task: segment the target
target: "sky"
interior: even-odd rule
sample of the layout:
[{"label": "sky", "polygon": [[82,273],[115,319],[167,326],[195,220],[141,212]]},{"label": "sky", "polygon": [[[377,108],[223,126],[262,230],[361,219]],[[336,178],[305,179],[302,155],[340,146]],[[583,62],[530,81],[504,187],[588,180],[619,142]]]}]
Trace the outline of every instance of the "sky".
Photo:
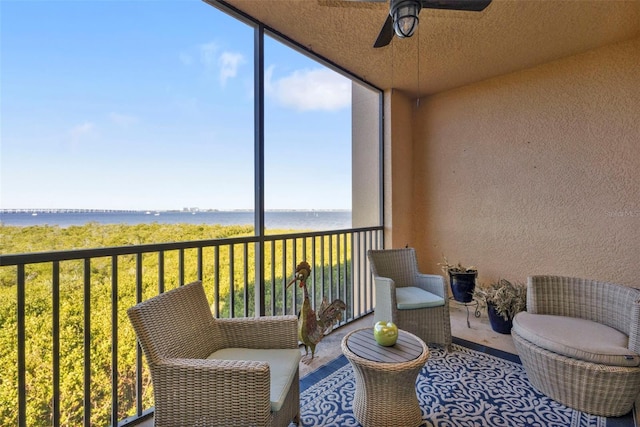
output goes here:
[{"label": "sky", "polygon": [[[45,0],[0,0],[0,209],[70,208],[79,209],[181,209],[188,206],[204,209],[254,209],[254,145],[253,28],[199,0]],[[265,42],[265,207],[269,209],[351,209],[351,81],[269,36]]]}]

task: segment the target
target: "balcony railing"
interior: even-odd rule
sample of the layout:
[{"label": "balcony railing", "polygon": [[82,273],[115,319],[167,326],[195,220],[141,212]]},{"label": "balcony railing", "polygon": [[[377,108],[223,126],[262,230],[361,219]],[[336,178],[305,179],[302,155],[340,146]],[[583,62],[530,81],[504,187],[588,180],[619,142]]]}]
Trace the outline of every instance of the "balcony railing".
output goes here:
[{"label": "balcony railing", "polygon": [[154,295],[195,280],[202,280],[209,297],[214,316],[231,317],[296,314],[303,296],[297,286],[285,288],[300,261],[305,260],[312,265],[309,293],[314,307],[324,298],[344,300],[347,306],[341,325],[370,313],[373,308],[373,284],[366,257],[366,250],[382,247],[382,227],[370,227],[334,231],[247,237],[11,255],[0,256],[0,265],[4,286],[15,287],[10,306],[13,313],[2,313],[8,320],[1,326],[7,342],[16,343],[12,348],[0,349],[13,364],[5,367],[0,386],[0,425],[129,425],[153,414],[153,394],[149,374],[126,314],[129,307]]}]

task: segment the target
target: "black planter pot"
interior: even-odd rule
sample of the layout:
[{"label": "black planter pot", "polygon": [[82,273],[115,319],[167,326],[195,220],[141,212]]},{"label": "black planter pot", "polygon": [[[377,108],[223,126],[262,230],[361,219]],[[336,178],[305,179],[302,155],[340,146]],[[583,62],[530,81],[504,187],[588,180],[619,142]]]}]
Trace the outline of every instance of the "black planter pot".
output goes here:
[{"label": "black planter pot", "polygon": [[494,305],[490,304],[487,304],[488,315],[491,326],[494,331],[503,334],[510,334],[512,326],[512,320],[506,320],[500,315],[497,312]]},{"label": "black planter pot", "polygon": [[475,288],[475,280],[478,272],[456,272],[450,270],[449,273],[451,290],[455,300],[462,303],[468,303],[472,301],[473,297],[473,292]]}]

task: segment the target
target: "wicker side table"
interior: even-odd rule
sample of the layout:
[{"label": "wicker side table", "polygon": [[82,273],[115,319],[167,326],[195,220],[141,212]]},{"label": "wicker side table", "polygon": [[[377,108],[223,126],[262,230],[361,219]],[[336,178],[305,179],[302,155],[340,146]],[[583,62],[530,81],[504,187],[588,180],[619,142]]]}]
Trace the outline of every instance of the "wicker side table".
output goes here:
[{"label": "wicker side table", "polygon": [[344,337],[341,344],[342,351],[353,367],[356,384],[356,388],[353,406],[355,417],[363,427],[415,427],[422,424],[421,412],[416,393],[415,384],[418,373],[424,366],[429,356],[429,349],[422,340],[413,334],[400,330],[397,343],[391,347],[384,347],[377,344],[373,336],[373,328],[364,328],[350,332]]}]

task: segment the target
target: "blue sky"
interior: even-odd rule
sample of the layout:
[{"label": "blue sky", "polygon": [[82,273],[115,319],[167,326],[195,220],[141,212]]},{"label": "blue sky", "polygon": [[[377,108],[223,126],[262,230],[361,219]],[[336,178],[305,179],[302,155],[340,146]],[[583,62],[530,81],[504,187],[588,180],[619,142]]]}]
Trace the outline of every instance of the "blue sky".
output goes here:
[{"label": "blue sky", "polygon": [[[0,0],[1,53],[0,72],[0,208],[60,208],[177,209],[188,207],[227,209],[253,209],[253,29],[199,0],[160,0],[58,1]],[[351,81],[271,38],[265,43],[265,202],[267,209],[351,209]]]}]

